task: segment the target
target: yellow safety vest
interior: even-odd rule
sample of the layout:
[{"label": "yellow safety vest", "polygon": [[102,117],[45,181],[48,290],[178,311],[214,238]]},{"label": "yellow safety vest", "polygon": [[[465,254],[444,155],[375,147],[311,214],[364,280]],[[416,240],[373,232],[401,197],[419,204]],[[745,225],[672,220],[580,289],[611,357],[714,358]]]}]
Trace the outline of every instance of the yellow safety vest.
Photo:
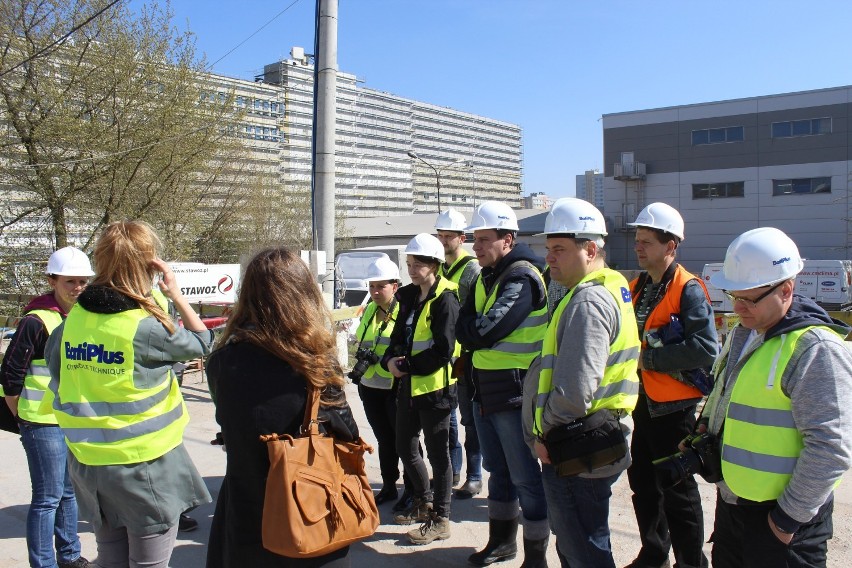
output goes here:
[{"label": "yellow safety vest", "polygon": [[791,400],[781,390],[781,379],[799,340],[806,331],[817,328],[832,330],[822,326],[810,326],[769,339],[754,351],[740,371],[732,391],[724,423],[722,447],[722,472],[726,483],[733,493],[740,497],[758,502],[777,499],[787,487],[804,444],[803,439],[793,420]]},{"label": "yellow safety vest", "polygon": [[170,367],[163,370],[162,380],[151,388],[138,388],[134,381],[135,352],[134,339],[140,323],[151,315],[140,308],[113,314],[99,314],[88,311],[76,304],[66,319],[60,350],[60,366],[61,380],[58,385],[54,409],[70,450],[81,463],[89,465],[131,464],[156,459],[179,445],[189,417],[174,374]]},{"label": "yellow safety vest", "polygon": [[[50,376],[45,358],[32,360],[27,371],[18,403],[18,415],[22,420],[34,423],[49,424],[58,424],[52,409],[53,394],[48,387],[50,382]],[[28,312],[29,315],[33,315],[39,318],[46,328],[48,335],[62,323],[62,317],[60,313],[52,310],[40,309]]]},{"label": "yellow safety vest", "polygon": [[[596,285],[603,285],[611,294],[619,307],[621,317],[619,333],[614,342],[609,345],[609,355],[603,375],[603,379],[593,395],[588,414],[604,409],[632,411],[638,400],[639,383],[637,370],[641,344],[638,335],[638,329],[632,304],[629,286],[625,278],[619,273],[608,268],[591,272],[576,285],[560,303],[547,329],[547,333],[543,341],[533,431],[536,436],[544,436],[542,421],[543,411],[553,388],[552,384],[553,370],[559,348],[557,341],[557,330],[561,316],[577,289],[587,282],[592,282]],[[575,346],[567,345],[565,349],[571,349]]]},{"label": "yellow safety vest", "polygon": [[[488,349],[478,349],[473,352],[473,366],[478,369],[489,370],[518,369],[527,369],[534,359],[540,354],[548,323],[548,311],[546,301],[543,307],[530,313],[523,323]],[[475,291],[475,305],[477,313],[481,315],[486,313],[496,301],[499,285],[495,285],[490,295],[486,297],[485,289],[481,273],[476,282]],[[545,285],[538,270],[531,266],[532,271],[541,283],[542,289],[546,289]]]},{"label": "yellow safety vest", "polygon": [[[411,355],[415,355],[433,346],[434,340],[430,326],[432,320],[431,313],[431,306],[434,300],[447,290],[457,293],[457,285],[444,278],[439,279],[433,296],[427,300],[419,314],[415,325],[411,350]],[[411,375],[410,379],[411,385],[411,396],[413,397],[430,393],[446,387],[457,382],[457,378],[451,377],[451,364],[449,363],[428,375]],[[457,342],[454,350],[458,351],[459,346]]]},{"label": "yellow safety vest", "polygon": [[[376,322],[375,315],[378,310],[378,305],[374,302],[368,303],[355,335],[360,339],[360,347],[366,349],[372,349],[380,361],[389,346],[390,338],[399,310],[399,303],[394,300],[391,312],[391,318],[381,331],[381,335],[377,335],[383,324],[384,318]],[[360,382],[366,387],[385,390],[392,389],[394,377],[390,372],[383,369],[379,361],[367,368]]]}]

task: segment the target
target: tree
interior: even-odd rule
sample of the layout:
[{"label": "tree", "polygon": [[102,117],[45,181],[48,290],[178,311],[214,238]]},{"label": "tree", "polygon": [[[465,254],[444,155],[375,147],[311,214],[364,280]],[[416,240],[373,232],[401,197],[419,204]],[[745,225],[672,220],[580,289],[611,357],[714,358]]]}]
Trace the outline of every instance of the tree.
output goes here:
[{"label": "tree", "polygon": [[0,194],[5,205],[0,212],[0,230],[6,236],[45,236],[45,230],[56,248],[72,243],[88,250],[102,225],[121,218],[144,218],[166,232],[164,240],[185,250],[185,241],[196,242],[200,224],[192,222],[201,195],[209,195],[210,182],[220,177],[229,157],[242,151],[232,132],[236,115],[231,94],[207,92],[203,60],[196,57],[192,35],[178,32],[170,23],[171,13],[155,4],[145,7],[139,17],[131,17],[124,2],[108,8],[58,45],[50,49],[57,39],[110,4],[105,0],[9,0],[0,5],[0,115],[8,133],[0,142]]}]

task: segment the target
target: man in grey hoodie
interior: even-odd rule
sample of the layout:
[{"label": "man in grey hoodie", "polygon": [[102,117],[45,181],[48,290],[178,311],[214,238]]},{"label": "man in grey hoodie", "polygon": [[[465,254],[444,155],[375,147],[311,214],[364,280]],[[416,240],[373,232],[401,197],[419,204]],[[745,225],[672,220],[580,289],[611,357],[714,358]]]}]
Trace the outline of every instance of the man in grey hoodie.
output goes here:
[{"label": "man in grey hoodie", "polygon": [[546,258],[553,279],[570,290],[555,310],[543,341],[541,355],[531,365],[524,383],[523,420],[525,440],[541,462],[550,525],[556,536],[558,553],[562,566],[593,566],[597,568],[615,568],[611,548],[608,518],[611,487],[630,464],[627,438],[630,432],[628,426],[620,422],[636,405],[639,387],[636,371],[641,348],[628,283],[622,275],[606,266],[603,237],[607,234],[603,215],[590,203],[574,198],[557,200],[544,223],[548,254]]},{"label": "man in grey hoodie", "polygon": [[714,367],[715,385],[699,420],[698,433],[709,433],[716,438],[721,459],[715,520],[712,557],[713,567],[826,566],[827,542],[832,536],[833,489],[852,462],[852,356],[842,342],[850,330],[808,299],[794,294],[795,278],[803,264],[795,243],[777,228],[758,228],[740,235],[729,246],[722,271],[711,277],[711,283],[727,293],[741,322],[731,333]]}]

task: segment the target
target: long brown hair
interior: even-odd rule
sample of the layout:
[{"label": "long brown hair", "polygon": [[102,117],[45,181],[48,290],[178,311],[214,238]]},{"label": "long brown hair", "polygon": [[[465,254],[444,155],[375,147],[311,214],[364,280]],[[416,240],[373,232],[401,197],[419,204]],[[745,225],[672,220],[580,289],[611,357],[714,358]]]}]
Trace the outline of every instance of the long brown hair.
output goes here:
[{"label": "long brown hair", "polygon": [[328,385],[342,387],[344,383],[342,370],[336,354],[336,342],[331,329],[332,319],[316,281],[305,264],[298,255],[283,247],[261,250],[249,263],[242,279],[238,300],[217,347],[223,346],[230,341],[247,341],[265,349],[288,363],[316,388],[321,389]]},{"label": "long brown hair", "polygon": [[161,322],[170,334],[176,332],[175,324],[165,311],[159,306],[151,294],[155,269],[151,264],[159,255],[163,245],[152,227],[143,221],[135,221],[119,221],[108,224],[104,229],[95,246],[93,257],[96,273],[91,285],[102,285],[113,289],[131,298],[139,304],[141,308]]}]

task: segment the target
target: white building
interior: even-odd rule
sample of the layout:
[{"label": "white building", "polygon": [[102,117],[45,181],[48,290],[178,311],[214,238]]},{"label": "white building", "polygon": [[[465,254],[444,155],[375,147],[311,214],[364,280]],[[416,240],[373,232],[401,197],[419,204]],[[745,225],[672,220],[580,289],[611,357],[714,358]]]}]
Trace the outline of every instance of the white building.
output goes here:
[{"label": "white building", "polygon": [[[517,125],[402,97],[362,86],[354,74],[337,72],[337,139],[336,143],[337,175],[337,206],[348,216],[404,215],[438,210],[438,176],[440,180],[441,207],[470,211],[476,203],[488,199],[497,199],[517,208],[521,199],[522,155],[521,129]],[[256,78],[268,87],[280,89],[283,106],[280,124],[281,180],[284,191],[307,192],[310,185],[314,66],[302,48],[293,48],[290,58],[264,67],[264,73]],[[409,151],[423,159],[409,157]]]}]

